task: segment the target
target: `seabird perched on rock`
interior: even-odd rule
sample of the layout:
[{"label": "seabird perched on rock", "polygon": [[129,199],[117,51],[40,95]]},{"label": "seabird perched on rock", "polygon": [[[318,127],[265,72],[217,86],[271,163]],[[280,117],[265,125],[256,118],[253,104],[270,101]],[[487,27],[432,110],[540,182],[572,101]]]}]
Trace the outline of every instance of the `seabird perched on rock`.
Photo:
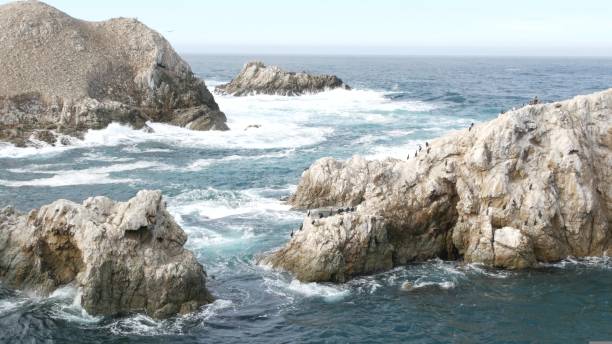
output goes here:
[{"label": "seabird perched on rock", "polygon": [[415,159],[418,155],[418,152],[415,151],[415,157],[414,155]]},{"label": "seabird perched on rock", "polygon": [[426,141],[425,143],[426,147],[429,147],[429,143]]},{"label": "seabird perched on rock", "polygon": [[315,224],[315,220],[312,220],[311,225],[314,225]]},{"label": "seabird perched on rock", "polygon": [[470,128],[469,126],[469,131],[471,131],[472,127],[473,129],[474,123],[471,123]]},{"label": "seabird perched on rock", "polygon": [[423,150],[422,149],[422,147],[419,143],[418,146],[419,147],[418,150],[419,151]]},{"label": "seabird perched on rock", "polygon": [[319,214],[319,218],[323,218],[324,216],[320,211]]},{"label": "seabird perched on rock", "polygon": [[428,154],[430,152],[431,148],[427,148],[426,154],[427,153]]},{"label": "seabird perched on rock", "polygon": [[310,210],[308,210],[307,215],[308,216],[310,216],[311,213]]},{"label": "seabird perched on rock", "polygon": [[409,160],[410,155],[408,154],[406,159]]},{"label": "seabird perched on rock", "polygon": [[294,236],[294,232],[292,231],[291,230],[290,237],[293,237]]},{"label": "seabird perched on rock", "polygon": [[303,224],[300,224],[299,229],[300,232],[303,228]]}]

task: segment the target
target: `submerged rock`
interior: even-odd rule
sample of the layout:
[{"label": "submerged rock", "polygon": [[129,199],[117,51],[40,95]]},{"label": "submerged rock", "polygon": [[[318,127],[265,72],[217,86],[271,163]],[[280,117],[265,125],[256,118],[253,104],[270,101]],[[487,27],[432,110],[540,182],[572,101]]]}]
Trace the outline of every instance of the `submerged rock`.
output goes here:
[{"label": "submerged rock", "polygon": [[39,1],[19,1],[0,6],[0,113],[0,141],[8,141],[18,145],[27,145],[32,134],[54,144],[57,134],[80,136],[89,129],[100,129],[115,121],[139,128],[145,127],[147,121],[163,122],[187,127],[196,130],[227,130],[226,119],[203,81],[194,76],[189,66],[172,48],[162,36],[135,19],[118,18],[99,22],[89,22],[76,19]]},{"label": "submerged rock", "polygon": [[188,237],[167,211],[160,192],[143,190],[127,202],[115,202],[105,197],[88,198],[82,205],[66,200],[59,200],[25,214],[19,214],[9,207],[0,211],[0,280],[8,286],[35,291],[44,295],[65,284],[73,284],[81,290],[80,303],[92,315],[112,315],[130,312],[144,312],[155,318],[163,318],[178,313],[192,312],[201,305],[211,302],[212,298],[205,285],[205,271],[192,252],[183,248]]},{"label": "submerged rock", "polygon": [[311,75],[304,72],[298,73],[285,71],[276,66],[267,66],[260,62],[248,62],[240,72],[230,83],[215,87],[215,92],[223,94],[229,94],[235,96],[244,96],[256,94],[262,94],[292,96],[301,95],[307,93],[315,93],[336,88],[351,89],[341,79],[333,75]]},{"label": "submerged rock", "polygon": [[307,216],[300,231],[283,247],[263,257],[261,263],[293,272],[301,281],[345,281],[353,276],[384,270],[407,263],[436,257],[482,263],[492,267],[515,269],[530,267],[540,262],[556,261],[568,256],[580,257],[609,255],[612,251],[612,89],[553,104],[535,104],[500,115],[497,119],[453,133],[433,141],[415,159],[370,161],[357,156],[345,162],[323,157],[304,172],[298,188],[288,201],[297,208],[356,207],[354,212],[337,213],[324,217]]}]

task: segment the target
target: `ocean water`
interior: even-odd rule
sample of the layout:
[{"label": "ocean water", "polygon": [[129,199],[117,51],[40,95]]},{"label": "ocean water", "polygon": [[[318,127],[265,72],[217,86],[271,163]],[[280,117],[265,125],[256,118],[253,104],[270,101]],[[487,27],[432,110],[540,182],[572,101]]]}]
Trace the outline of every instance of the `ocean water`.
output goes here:
[{"label": "ocean water", "polygon": [[[209,274],[208,286],[217,301],[190,315],[159,321],[137,314],[119,318],[94,317],[85,313],[75,301],[78,292],[69,285],[44,298],[0,287],[0,342],[145,343],[442,343],[449,342],[526,343],[582,343],[592,340],[612,340],[612,260],[607,258],[571,259],[521,272],[492,270],[479,266],[436,260],[408,265],[380,274],[358,278],[343,285],[299,282],[286,273],[267,270],[254,264],[254,257],[287,242],[290,232],[299,226],[302,216],[279,200],[294,191],[303,170],[319,157],[330,156],[343,159],[359,153],[370,158],[403,157],[414,150],[418,143],[496,116],[500,111],[524,104],[536,95],[545,102],[563,99],[612,87],[612,59],[423,57],[187,56],[186,60],[210,88],[231,79],[248,60],[258,59],[293,70],[336,74],[354,88],[297,97],[267,96],[240,97],[216,96],[232,130],[227,132],[196,132],[152,122],[155,133],[149,134],[114,124],[63,147],[18,148],[0,145],[0,206],[13,205],[24,212],[62,197],[79,202],[92,195],[104,195],[124,201],[143,188],[163,190],[170,211],[188,234],[187,248],[193,250]],[[401,284],[407,281],[416,286],[412,291],[402,291]],[[244,129],[251,124],[260,124],[260,128]]]}]

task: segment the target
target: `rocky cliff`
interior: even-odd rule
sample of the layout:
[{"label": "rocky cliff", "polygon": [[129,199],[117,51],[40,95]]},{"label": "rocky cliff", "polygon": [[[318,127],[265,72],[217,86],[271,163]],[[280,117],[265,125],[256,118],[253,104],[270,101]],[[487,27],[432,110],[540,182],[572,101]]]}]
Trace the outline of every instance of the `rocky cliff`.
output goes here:
[{"label": "rocky cliff", "polygon": [[263,94],[293,96],[301,95],[307,93],[315,93],[336,88],[351,89],[341,79],[333,75],[311,75],[303,72],[297,73],[285,71],[276,66],[267,66],[260,62],[248,62],[243,68],[237,76],[229,83],[216,87],[215,91],[222,94],[228,94],[236,96],[244,96],[258,94]]},{"label": "rocky cliff", "polygon": [[226,119],[203,81],[194,76],[188,64],[184,62],[161,35],[134,19],[118,18],[100,22],[89,22],[76,19],[39,1],[19,1],[0,6],[0,141],[9,141],[19,145],[26,145],[31,137],[53,143],[57,133],[79,136],[86,130],[103,128],[114,120],[140,128],[148,121],[164,122],[187,127],[196,130],[227,130]]},{"label": "rocky cliff", "polygon": [[456,132],[430,142],[417,152],[408,152],[409,160],[368,161],[357,156],[343,163],[330,158],[320,159],[304,172],[296,192],[288,201],[296,207],[310,208],[302,226],[285,246],[263,258],[261,263],[291,271],[302,281],[345,281],[355,275],[371,273],[415,261],[438,257],[479,263],[502,268],[527,268],[542,262],[556,261],[568,256],[599,256],[612,254],[612,89],[606,91],[550,104],[531,105],[500,115],[497,119]]},{"label": "rocky cliff", "polygon": [[187,239],[186,235],[165,209],[165,204],[159,191],[141,191],[128,202],[115,202],[105,197],[95,197],[85,200],[82,205],[65,200],[59,200],[25,214],[18,214],[11,207],[0,210],[0,279],[5,285],[46,294],[63,285],[72,284],[81,290],[81,305],[92,315],[112,315],[130,312],[145,312],[152,317],[163,318],[174,314],[195,311],[200,305],[213,301],[205,285],[205,271],[191,252],[183,248]]}]

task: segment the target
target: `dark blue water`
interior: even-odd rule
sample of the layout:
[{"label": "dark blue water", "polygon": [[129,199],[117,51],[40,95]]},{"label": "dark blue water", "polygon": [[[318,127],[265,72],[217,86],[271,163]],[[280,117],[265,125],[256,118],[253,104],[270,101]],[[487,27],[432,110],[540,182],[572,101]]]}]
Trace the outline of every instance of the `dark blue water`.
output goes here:
[{"label": "dark blue water", "polygon": [[[371,158],[404,157],[418,143],[475,122],[493,119],[500,111],[519,106],[536,96],[546,101],[559,100],[612,87],[612,59],[487,58],[413,57],[185,56],[195,72],[212,87],[233,77],[244,63],[255,58],[293,70],[336,74],[354,88],[298,97],[260,96],[236,98],[215,97],[229,118],[230,133],[196,132],[155,123],[153,135],[117,125],[90,133],[70,147],[19,148],[0,146],[0,205],[11,204],[24,211],[63,197],[79,202],[92,195],[104,195],[124,201],[143,188],[162,189],[171,212],[189,235],[187,246],[195,252],[211,277],[207,285],[218,300],[192,315],[157,322],[140,314],[121,318],[90,317],[73,301],[77,292],[68,286],[45,299],[0,288],[0,342],[54,342],[165,343],[169,342],[278,343],[296,342],[327,343],[461,342],[522,343],[527,342],[568,343],[612,339],[612,261],[608,259],[572,260],[523,272],[495,271],[451,262],[433,261],[415,264],[378,275],[359,278],[344,285],[299,283],[286,273],[270,271],[254,264],[254,256],[286,243],[290,232],[300,224],[302,216],[278,200],[293,191],[303,169],[322,156],[345,158],[357,153]],[[406,280],[418,287],[409,293],[399,288]],[[249,124],[260,124],[261,128],[244,130]]]}]

